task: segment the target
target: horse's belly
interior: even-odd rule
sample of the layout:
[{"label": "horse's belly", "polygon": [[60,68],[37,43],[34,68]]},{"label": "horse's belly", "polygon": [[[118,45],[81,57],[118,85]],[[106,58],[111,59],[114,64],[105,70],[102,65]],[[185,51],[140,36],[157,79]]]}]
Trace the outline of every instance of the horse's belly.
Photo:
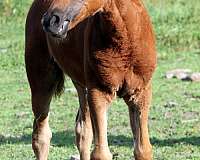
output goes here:
[{"label": "horse's belly", "polygon": [[119,56],[120,57],[107,56],[106,54],[102,54],[102,56],[96,56],[90,59],[90,63],[93,69],[94,70],[95,70],[96,77],[98,77],[99,81],[105,86],[109,88],[114,89],[118,88],[123,85],[124,77],[129,68],[129,63]]}]

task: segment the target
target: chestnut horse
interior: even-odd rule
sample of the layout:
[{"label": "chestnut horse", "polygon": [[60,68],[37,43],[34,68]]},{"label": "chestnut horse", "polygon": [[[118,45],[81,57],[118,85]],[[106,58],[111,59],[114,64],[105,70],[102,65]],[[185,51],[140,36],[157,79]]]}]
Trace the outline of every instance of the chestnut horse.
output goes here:
[{"label": "chestnut horse", "polygon": [[[50,128],[48,123],[50,103],[53,95],[60,95],[63,90],[64,80],[64,73],[69,76],[77,90],[80,104],[76,122],[76,144],[80,153],[80,160],[112,160],[112,155],[108,147],[107,136],[107,115],[108,106],[116,96],[123,98],[128,106],[131,126],[135,142],[134,149],[135,160],[152,160],[152,147],[150,143],[148,131],[148,114],[151,97],[151,79],[156,66],[156,56],[154,35],[149,17],[145,8],[141,0],[34,0],[28,15],[26,25],[26,37],[25,58],[27,75],[30,84],[32,99],[32,107],[35,118],[33,126],[32,143],[33,149],[38,160],[46,160],[48,156],[51,134]],[[90,155],[90,148],[94,136],[94,149]]]}]

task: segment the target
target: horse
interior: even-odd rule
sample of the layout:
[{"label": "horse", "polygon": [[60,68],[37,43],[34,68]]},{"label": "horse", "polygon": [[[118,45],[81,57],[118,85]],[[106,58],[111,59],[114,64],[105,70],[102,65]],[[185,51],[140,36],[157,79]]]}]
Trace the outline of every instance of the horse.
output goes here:
[{"label": "horse", "polygon": [[[64,79],[66,74],[70,77],[77,91],[80,105],[77,115],[75,128],[76,138],[76,144],[79,151],[81,160],[111,160],[113,157],[109,149],[107,138],[107,111],[111,103],[116,97],[123,98],[128,107],[131,127],[133,135],[134,144],[134,156],[136,160],[153,160],[152,147],[149,139],[148,126],[148,115],[152,92],[152,77],[156,67],[156,47],[154,33],[150,18],[142,0],[34,0],[30,9],[26,20],[25,39],[25,57],[26,71],[31,92],[32,108],[34,116],[32,139],[32,145],[35,155],[38,160],[47,160],[49,151],[49,147],[52,134],[49,125],[49,108],[52,97],[61,95],[64,89]],[[90,154],[90,148],[93,141],[95,147]]]}]

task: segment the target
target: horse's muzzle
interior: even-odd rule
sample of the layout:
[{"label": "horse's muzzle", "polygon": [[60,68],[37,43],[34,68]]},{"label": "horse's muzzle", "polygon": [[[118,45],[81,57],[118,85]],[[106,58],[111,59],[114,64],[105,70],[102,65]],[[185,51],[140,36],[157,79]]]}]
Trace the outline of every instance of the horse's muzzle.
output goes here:
[{"label": "horse's muzzle", "polygon": [[55,13],[51,15],[50,15],[47,13],[46,12],[43,16],[42,21],[43,30],[51,35],[51,36],[59,38],[65,38],[67,35],[68,28],[70,21],[65,19],[64,20],[62,16],[60,15],[62,14]]}]

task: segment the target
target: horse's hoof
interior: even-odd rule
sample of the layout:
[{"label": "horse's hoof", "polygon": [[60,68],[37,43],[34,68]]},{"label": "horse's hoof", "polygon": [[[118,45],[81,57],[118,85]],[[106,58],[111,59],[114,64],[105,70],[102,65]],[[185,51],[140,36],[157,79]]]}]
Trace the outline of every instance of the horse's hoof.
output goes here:
[{"label": "horse's hoof", "polygon": [[91,156],[91,160],[112,160],[112,156],[113,157],[110,151],[108,150],[110,149],[101,149],[97,148],[92,152]]}]

